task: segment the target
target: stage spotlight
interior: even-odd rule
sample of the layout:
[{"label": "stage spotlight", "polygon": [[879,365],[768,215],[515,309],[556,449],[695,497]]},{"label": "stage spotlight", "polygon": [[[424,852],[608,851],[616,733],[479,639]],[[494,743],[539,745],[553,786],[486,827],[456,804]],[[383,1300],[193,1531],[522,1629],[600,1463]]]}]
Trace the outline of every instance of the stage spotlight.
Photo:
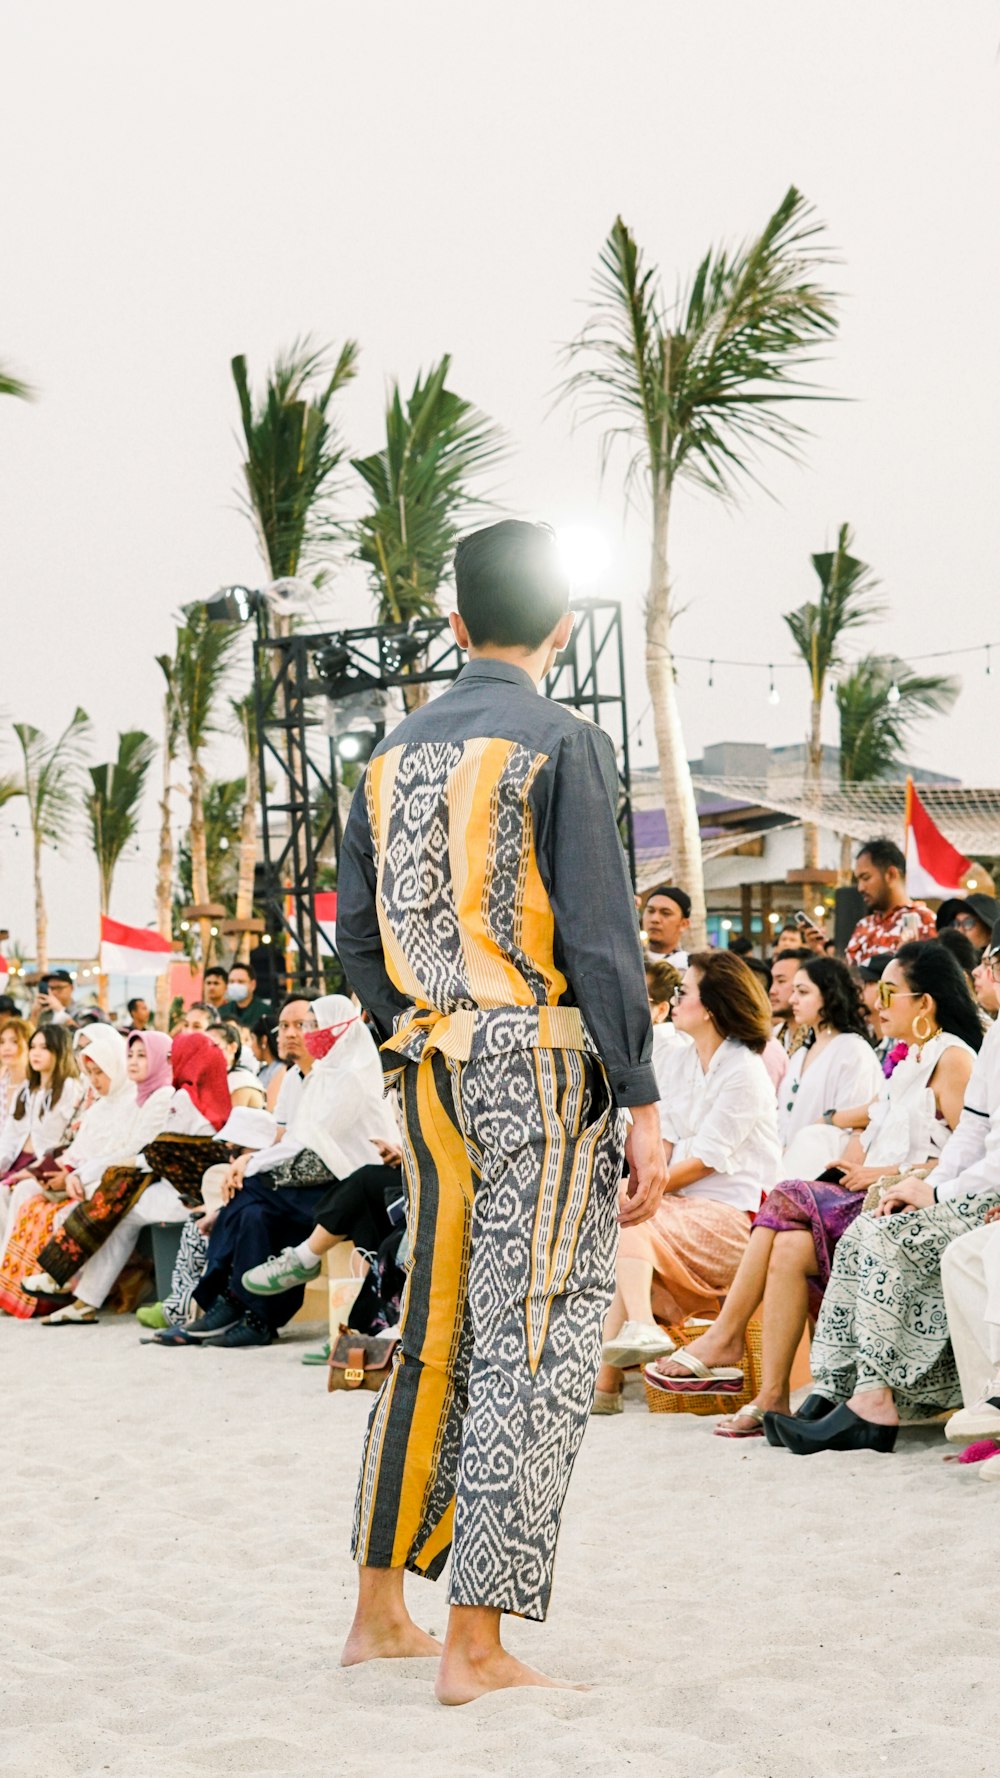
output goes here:
[{"label": "stage spotlight", "polygon": [[336,742],[336,750],[340,758],[346,763],[366,763],[374,750],[378,737],[373,731],[353,730],[341,735]]}]

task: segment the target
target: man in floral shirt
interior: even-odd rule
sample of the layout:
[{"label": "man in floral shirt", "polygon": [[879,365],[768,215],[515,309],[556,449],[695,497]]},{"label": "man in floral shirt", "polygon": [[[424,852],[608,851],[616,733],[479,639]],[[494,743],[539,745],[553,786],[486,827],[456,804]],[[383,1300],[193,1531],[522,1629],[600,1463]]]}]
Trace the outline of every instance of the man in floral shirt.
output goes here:
[{"label": "man in floral shirt", "polygon": [[846,958],[849,964],[860,965],[879,955],[893,954],[907,941],[935,938],[936,934],[935,916],[925,905],[909,898],[906,887],[906,859],[900,848],[886,836],[868,841],[859,851],[855,861],[855,878],[858,890],[870,912],[857,923],[847,947]]}]

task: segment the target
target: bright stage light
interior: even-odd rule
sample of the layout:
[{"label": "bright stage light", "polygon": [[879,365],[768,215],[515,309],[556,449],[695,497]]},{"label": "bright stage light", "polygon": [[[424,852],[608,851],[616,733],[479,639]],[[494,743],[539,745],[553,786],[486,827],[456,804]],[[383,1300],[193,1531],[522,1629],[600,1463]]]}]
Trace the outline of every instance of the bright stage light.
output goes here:
[{"label": "bright stage light", "polygon": [[561,560],[575,592],[585,590],[599,580],[610,564],[611,550],[606,536],[596,526],[580,524],[556,528],[556,541]]}]

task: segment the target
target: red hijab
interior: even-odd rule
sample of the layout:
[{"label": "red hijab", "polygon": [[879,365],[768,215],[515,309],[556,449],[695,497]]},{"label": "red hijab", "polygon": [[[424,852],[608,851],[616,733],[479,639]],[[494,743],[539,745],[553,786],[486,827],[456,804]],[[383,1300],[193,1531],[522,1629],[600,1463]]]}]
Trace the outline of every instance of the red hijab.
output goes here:
[{"label": "red hijab", "polygon": [[171,1055],[174,1090],[185,1089],[199,1112],[219,1131],[230,1115],[231,1105],[226,1059],[219,1047],[202,1032],[179,1033],[173,1040]]}]

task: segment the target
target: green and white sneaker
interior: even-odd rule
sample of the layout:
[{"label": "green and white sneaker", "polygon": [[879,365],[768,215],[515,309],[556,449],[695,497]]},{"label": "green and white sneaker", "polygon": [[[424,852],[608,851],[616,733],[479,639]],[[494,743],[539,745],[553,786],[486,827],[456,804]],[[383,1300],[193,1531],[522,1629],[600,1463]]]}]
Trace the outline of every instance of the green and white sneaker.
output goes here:
[{"label": "green and white sneaker", "polygon": [[242,1279],[243,1287],[252,1293],[264,1296],[279,1294],[315,1279],[320,1275],[322,1262],[319,1257],[311,1267],[304,1264],[293,1247],[287,1247],[281,1254],[272,1257],[244,1273]]}]

